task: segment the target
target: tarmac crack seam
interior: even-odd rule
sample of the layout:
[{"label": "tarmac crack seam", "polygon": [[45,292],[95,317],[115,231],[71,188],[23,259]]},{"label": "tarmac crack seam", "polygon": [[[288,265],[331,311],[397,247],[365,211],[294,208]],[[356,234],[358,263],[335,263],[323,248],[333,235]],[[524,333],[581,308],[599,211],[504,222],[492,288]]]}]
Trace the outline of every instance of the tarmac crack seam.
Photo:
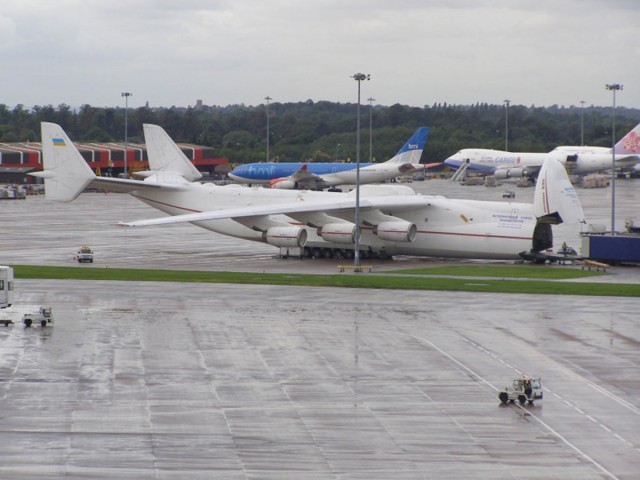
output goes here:
[{"label": "tarmac crack seam", "polygon": [[[540,418],[534,413],[529,411],[521,405],[515,405],[530,417],[534,419],[557,438],[596,467],[603,473],[614,480],[621,480],[578,447],[572,443]],[[407,333],[401,332],[385,331],[391,333],[403,335],[413,338],[426,344],[446,357],[461,368],[477,378],[485,384],[496,391],[500,390],[469,367],[427,339],[419,336]]]}]

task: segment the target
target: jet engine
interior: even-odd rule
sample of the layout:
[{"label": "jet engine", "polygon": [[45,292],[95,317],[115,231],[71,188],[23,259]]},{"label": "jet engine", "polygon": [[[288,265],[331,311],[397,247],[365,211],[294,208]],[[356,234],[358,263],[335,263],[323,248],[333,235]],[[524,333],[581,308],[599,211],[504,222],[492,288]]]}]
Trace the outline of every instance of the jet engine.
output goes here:
[{"label": "jet engine", "polygon": [[374,231],[381,240],[399,242],[413,242],[415,239],[417,228],[414,223],[403,221],[389,221],[379,223]]},{"label": "jet engine", "polygon": [[326,241],[328,242],[346,244],[353,244],[355,241],[355,234],[356,226],[352,223],[344,222],[346,223],[329,223],[322,226],[318,229],[318,235]]},{"label": "jet engine", "polygon": [[283,179],[273,179],[275,180],[271,180],[269,184],[270,188],[275,189],[281,189],[292,190],[297,188],[297,185],[295,181]]},{"label": "jet engine", "polygon": [[303,247],[307,240],[307,231],[301,227],[272,227],[263,233],[263,238],[268,244],[279,247]]},{"label": "jet engine", "polygon": [[512,178],[519,178],[528,176],[528,173],[525,167],[514,167],[512,168],[500,168],[495,170],[494,174],[497,179],[503,179],[501,180]]}]

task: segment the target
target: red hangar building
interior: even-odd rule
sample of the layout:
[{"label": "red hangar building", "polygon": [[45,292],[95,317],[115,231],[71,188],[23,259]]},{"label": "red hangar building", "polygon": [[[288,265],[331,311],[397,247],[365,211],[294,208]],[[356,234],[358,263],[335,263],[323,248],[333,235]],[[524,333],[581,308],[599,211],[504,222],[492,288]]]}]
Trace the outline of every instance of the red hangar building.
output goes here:
[{"label": "red hangar building", "polygon": [[[35,183],[35,178],[26,174],[42,170],[42,145],[38,142],[26,142],[24,143],[0,143],[0,183],[28,184]],[[118,142],[111,143],[75,143],[80,153],[97,176],[118,176],[124,172],[125,144]],[[216,157],[214,149],[209,147],[187,144],[177,144],[185,155],[203,175],[205,179],[216,179],[224,175],[229,168],[229,159]],[[148,158],[145,144],[127,143],[126,149],[127,167],[127,172],[133,174],[137,171],[148,170]]]}]

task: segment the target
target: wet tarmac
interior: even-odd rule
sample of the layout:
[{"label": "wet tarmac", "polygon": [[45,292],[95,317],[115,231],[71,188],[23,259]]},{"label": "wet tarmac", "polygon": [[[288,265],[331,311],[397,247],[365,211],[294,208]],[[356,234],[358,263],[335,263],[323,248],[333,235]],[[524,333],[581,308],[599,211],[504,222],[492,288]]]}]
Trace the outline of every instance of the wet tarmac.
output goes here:
[{"label": "wet tarmac", "polygon": [[[640,299],[631,298],[512,295],[263,286],[17,280],[16,303],[51,305],[56,325],[49,328],[0,327],[0,479],[106,478],[111,479],[284,479],[636,479],[640,470],[640,327],[637,317]],[[113,227],[117,221],[155,217],[156,212],[125,195],[88,194],[71,204],[53,204],[40,197],[1,203],[1,263],[73,265],[75,248],[88,243],[96,253],[96,263],[81,268],[134,267],[291,272],[312,271],[336,273],[336,261],[275,259],[273,248],[222,237],[189,225],[132,229]],[[499,405],[497,390],[522,373],[543,377],[544,399],[533,406]],[[428,260],[404,259],[379,264],[379,269],[417,264]]]}]

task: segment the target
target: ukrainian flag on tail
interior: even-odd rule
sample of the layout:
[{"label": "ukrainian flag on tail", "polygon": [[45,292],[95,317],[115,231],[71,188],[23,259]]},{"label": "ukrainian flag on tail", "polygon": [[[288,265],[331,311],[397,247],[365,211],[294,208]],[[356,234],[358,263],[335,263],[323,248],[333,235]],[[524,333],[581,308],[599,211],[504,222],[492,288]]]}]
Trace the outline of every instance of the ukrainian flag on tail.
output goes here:
[{"label": "ukrainian flag on tail", "polygon": [[56,137],[52,138],[53,144],[55,146],[65,146],[65,142],[63,138],[54,138]]}]

